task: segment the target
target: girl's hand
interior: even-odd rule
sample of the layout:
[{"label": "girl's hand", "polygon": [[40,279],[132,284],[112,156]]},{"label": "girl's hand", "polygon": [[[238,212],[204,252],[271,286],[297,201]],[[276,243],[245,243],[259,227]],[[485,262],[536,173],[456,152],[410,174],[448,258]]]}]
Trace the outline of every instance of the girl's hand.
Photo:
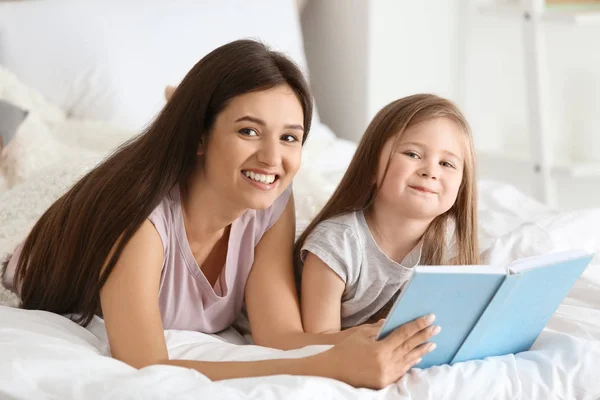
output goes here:
[{"label": "girl's hand", "polygon": [[435,343],[425,343],[441,330],[436,326],[431,326],[435,316],[429,315],[410,322],[398,328],[383,340],[377,341],[376,337],[383,322],[356,327],[351,334],[337,345],[328,351],[333,369],[333,377],[356,387],[366,387],[376,389],[380,389],[400,379],[409,369],[420,361],[421,357],[435,349]]}]

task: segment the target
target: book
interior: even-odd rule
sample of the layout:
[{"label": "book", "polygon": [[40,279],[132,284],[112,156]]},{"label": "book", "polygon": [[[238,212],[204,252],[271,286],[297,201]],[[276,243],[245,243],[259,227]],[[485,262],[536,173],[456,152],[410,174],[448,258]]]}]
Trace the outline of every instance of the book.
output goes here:
[{"label": "book", "polygon": [[378,341],[403,324],[432,312],[436,317],[434,324],[441,326],[441,332],[430,340],[437,344],[436,349],[425,355],[415,367],[422,368],[521,352],[529,350],[572,287],[594,257],[592,253],[578,250],[571,250],[518,259],[507,266],[488,265],[468,266],[416,266],[411,277],[403,287],[378,335]]}]

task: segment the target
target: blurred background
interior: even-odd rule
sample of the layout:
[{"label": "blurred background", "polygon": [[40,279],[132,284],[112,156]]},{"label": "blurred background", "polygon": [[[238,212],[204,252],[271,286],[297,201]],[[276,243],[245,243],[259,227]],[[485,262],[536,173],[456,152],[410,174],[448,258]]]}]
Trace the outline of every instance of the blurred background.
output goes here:
[{"label": "blurred background", "polygon": [[450,98],[460,105],[471,123],[478,152],[480,177],[508,182],[539,199],[562,208],[592,207],[600,205],[600,2],[596,0],[494,0],[488,1],[466,0],[305,0],[301,17],[305,48],[313,87],[322,120],[341,137],[356,141],[378,109],[394,99],[417,92],[431,92]]},{"label": "blurred background", "polygon": [[[0,193],[31,177],[34,173],[54,165],[65,165],[65,160],[106,153],[147,124],[164,105],[164,86],[175,85],[204,54],[231,40],[252,36],[291,56],[309,76],[318,108],[312,138],[303,156],[307,161],[295,185],[297,192],[305,187],[306,197],[314,200],[311,213],[326,200],[344,171],[365,128],[378,109],[393,100],[415,93],[430,92],[449,98],[459,105],[471,123],[475,140],[480,179],[509,184],[553,209],[600,207],[600,0],[251,0],[0,0],[0,128],[5,148],[0,153]],[[316,194],[314,187],[327,187]]]}]

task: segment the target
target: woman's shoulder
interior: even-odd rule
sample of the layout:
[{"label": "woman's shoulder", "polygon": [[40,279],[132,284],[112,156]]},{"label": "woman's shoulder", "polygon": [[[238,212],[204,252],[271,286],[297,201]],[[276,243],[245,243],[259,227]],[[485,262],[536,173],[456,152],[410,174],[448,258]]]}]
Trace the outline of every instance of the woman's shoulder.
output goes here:
[{"label": "woman's shoulder", "polygon": [[177,184],[159,203],[153,210],[147,218],[152,224],[158,233],[164,246],[168,241],[168,236],[174,221],[175,208],[180,207],[179,190]]},{"label": "woman's shoulder", "polygon": [[278,221],[286,207],[292,194],[292,185],[288,186],[274,202],[271,206],[263,210],[253,210],[253,212],[247,213],[247,215],[256,219],[258,223],[256,225],[259,230],[266,232],[270,228]]}]

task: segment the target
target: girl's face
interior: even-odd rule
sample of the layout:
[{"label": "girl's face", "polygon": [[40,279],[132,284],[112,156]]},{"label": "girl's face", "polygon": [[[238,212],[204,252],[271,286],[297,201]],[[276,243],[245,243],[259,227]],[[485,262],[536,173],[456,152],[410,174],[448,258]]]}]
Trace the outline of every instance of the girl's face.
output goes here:
[{"label": "girl's face", "polygon": [[[431,120],[423,121],[409,127],[398,140],[397,147],[393,149],[395,137],[390,138],[384,146],[379,160],[377,182],[380,190],[375,201],[375,207],[379,203],[388,207],[409,218],[431,220],[449,210],[455,203],[462,180],[465,156],[463,141],[464,132],[459,124],[447,118],[436,118]],[[386,178],[382,178],[391,152],[392,154]]]},{"label": "girl's face", "polygon": [[271,89],[243,94],[232,99],[224,110],[217,116],[206,147],[200,146],[199,153],[205,157],[202,169],[203,184],[210,186],[224,197],[223,201],[231,201],[242,208],[259,209],[267,209],[291,182],[300,167],[302,144],[302,139],[304,134],[302,105],[289,85],[281,85]]}]

